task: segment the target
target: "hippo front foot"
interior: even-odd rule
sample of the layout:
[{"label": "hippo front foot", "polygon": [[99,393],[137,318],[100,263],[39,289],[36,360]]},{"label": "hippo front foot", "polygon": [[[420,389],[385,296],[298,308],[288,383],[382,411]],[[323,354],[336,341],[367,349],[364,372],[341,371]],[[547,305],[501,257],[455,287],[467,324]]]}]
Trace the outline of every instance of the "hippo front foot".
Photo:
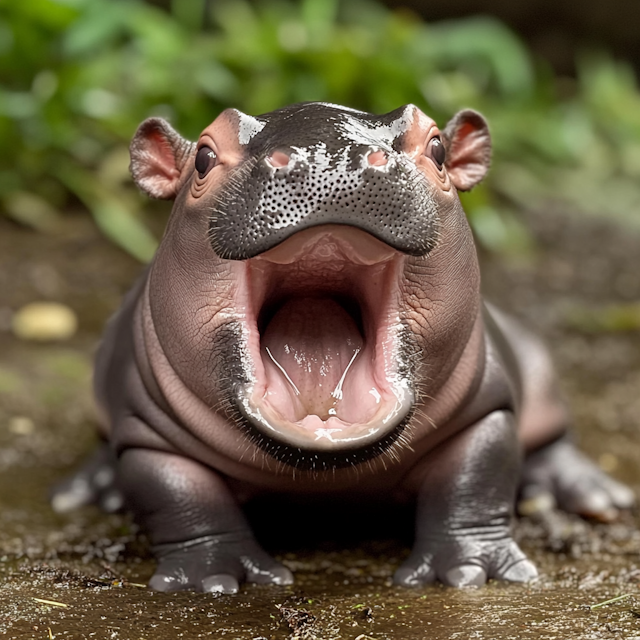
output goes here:
[{"label": "hippo front foot", "polygon": [[[508,533],[503,534],[503,539],[487,538],[480,532],[476,530],[463,535],[459,533],[438,539],[427,540],[418,542],[409,558],[399,567],[394,576],[394,582],[404,587],[416,587],[438,581],[457,588],[484,585],[489,578],[514,582],[528,582],[538,577],[538,572]],[[494,536],[496,532],[487,532]]]},{"label": "hippo front foot", "polygon": [[524,465],[520,493],[519,509],[521,513],[526,514],[551,508],[556,506],[565,511],[606,522],[614,520],[618,516],[619,511],[631,508],[635,502],[635,496],[631,489],[611,478],[578,450],[567,438],[562,438],[528,455]]},{"label": "hippo front foot", "polygon": [[414,551],[395,573],[394,580],[400,585],[414,587],[438,580],[451,587],[480,586],[491,578],[516,582],[527,582],[537,577],[537,570],[511,538],[510,526],[519,472],[520,454],[513,415],[507,411],[495,411],[445,442],[426,456],[420,467],[423,473],[418,499]]},{"label": "hippo front foot", "polygon": [[154,546],[153,550],[158,560],[158,568],[148,584],[152,589],[163,592],[189,590],[227,594],[238,593],[240,583],[288,585],[293,583],[293,576],[290,570],[277,562],[261,549],[249,531],[206,536],[189,541]]},{"label": "hippo front foot", "polygon": [[66,513],[88,505],[97,505],[104,511],[110,513],[120,511],[124,505],[124,497],[116,483],[117,458],[108,444],[102,443],[85,461],[78,470],[55,486],[51,492],[51,505],[55,512]]},{"label": "hippo front foot", "polygon": [[176,454],[154,450],[138,449],[126,449],[120,458],[120,481],[126,491],[127,503],[141,527],[147,532],[159,565],[149,583],[150,588],[160,591],[174,591],[191,590],[229,594],[238,593],[240,583],[288,585],[294,581],[291,572],[268,555],[257,543],[239,506],[227,485],[224,477],[212,469],[194,460]]}]

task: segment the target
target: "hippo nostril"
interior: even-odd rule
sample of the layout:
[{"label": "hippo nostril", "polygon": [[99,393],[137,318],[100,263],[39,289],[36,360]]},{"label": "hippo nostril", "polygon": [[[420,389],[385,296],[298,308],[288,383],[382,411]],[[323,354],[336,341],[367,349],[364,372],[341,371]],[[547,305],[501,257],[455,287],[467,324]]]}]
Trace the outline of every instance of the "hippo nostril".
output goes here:
[{"label": "hippo nostril", "polygon": [[280,168],[288,166],[290,159],[290,155],[284,152],[280,151],[275,151],[266,158],[267,162],[274,168]]},{"label": "hippo nostril", "polygon": [[381,150],[376,150],[378,151],[373,151],[367,155],[368,163],[372,166],[383,166],[387,164],[388,160],[387,153]]}]

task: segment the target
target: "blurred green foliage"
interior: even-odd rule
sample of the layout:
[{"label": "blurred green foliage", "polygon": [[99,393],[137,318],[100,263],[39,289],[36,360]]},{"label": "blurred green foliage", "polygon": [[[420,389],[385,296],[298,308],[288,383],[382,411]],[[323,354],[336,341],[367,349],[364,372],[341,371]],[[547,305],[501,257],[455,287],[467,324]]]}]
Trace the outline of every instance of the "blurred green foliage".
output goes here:
[{"label": "blurred green foliage", "polygon": [[380,113],[412,101],[443,124],[458,109],[469,106],[480,110],[489,118],[494,138],[494,167],[486,184],[465,195],[465,204],[476,233],[488,248],[523,251],[528,238],[510,211],[548,199],[561,199],[578,208],[640,223],[640,97],[630,68],[603,55],[581,58],[577,80],[559,79],[532,58],[522,43],[506,27],[490,18],[475,18],[428,25],[409,12],[391,12],[373,0],[305,0],[301,1],[173,0],[168,11],[137,0],[0,0],[0,205],[4,213],[21,222],[46,231],[77,199],[86,205],[104,233],[142,261],[151,258],[156,242],[142,222],[141,211],[146,202],[134,190],[127,173],[127,146],[139,122],[152,114],[166,117],[185,135],[193,138],[226,106],[234,106],[254,115],[300,100],[326,100]]},{"label": "blurred green foliage", "polygon": [[565,315],[565,321],[569,327],[588,333],[605,333],[640,331],[640,303],[629,303],[602,306],[598,307],[591,305],[587,307],[582,305],[569,307]]}]

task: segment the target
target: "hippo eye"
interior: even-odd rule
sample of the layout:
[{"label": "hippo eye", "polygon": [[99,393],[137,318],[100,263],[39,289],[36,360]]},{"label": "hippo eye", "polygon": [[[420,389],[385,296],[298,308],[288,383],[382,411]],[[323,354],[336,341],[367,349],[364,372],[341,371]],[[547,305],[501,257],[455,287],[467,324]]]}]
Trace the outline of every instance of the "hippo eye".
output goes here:
[{"label": "hippo eye", "polygon": [[429,155],[436,165],[438,169],[442,169],[445,162],[446,156],[446,152],[445,147],[442,141],[439,137],[435,137],[430,141],[429,148]]},{"label": "hippo eye", "polygon": [[210,148],[206,146],[202,146],[197,152],[195,160],[195,168],[201,179],[205,177],[212,168],[216,165],[217,157],[214,151]]}]

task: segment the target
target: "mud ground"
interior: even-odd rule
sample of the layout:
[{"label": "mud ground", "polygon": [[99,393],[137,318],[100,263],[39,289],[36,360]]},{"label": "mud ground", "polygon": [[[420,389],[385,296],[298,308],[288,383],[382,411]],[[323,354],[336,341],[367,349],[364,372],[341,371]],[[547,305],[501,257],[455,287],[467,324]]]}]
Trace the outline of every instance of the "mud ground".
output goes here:
[{"label": "mud ground", "polygon": [[[359,513],[280,512],[268,506],[253,516],[272,528],[260,531],[269,549],[296,573],[296,586],[283,588],[247,586],[236,596],[152,593],[143,586],[154,570],[144,540],[126,516],[106,516],[90,508],[64,517],[53,514],[47,504],[47,488],[76,465],[93,445],[94,412],[90,395],[90,363],[101,325],[139,269],[138,265],[103,240],[84,216],[70,216],[56,234],[43,237],[0,220],[0,636],[8,638],[157,640],[181,638],[369,640],[434,639],[640,639],[640,520],[632,513],[613,525],[594,524],[556,513],[542,519],[522,518],[516,525],[516,535],[541,572],[540,580],[526,587],[492,583],[481,589],[455,590],[437,586],[408,591],[391,586],[390,575],[407,552],[411,535],[411,514],[385,511],[365,504]],[[640,236],[598,220],[551,209],[525,215],[539,247],[534,253],[505,260],[483,256],[486,296],[520,317],[547,339],[555,354],[563,386],[576,415],[576,436],[582,447],[608,471],[640,491],[640,316],[632,305],[640,301]],[[11,313],[32,300],[54,300],[70,305],[80,317],[80,332],[66,343],[41,345],[17,341],[10,332]],[[619,596],[627,597],[595,608],[589,607]]]}]

